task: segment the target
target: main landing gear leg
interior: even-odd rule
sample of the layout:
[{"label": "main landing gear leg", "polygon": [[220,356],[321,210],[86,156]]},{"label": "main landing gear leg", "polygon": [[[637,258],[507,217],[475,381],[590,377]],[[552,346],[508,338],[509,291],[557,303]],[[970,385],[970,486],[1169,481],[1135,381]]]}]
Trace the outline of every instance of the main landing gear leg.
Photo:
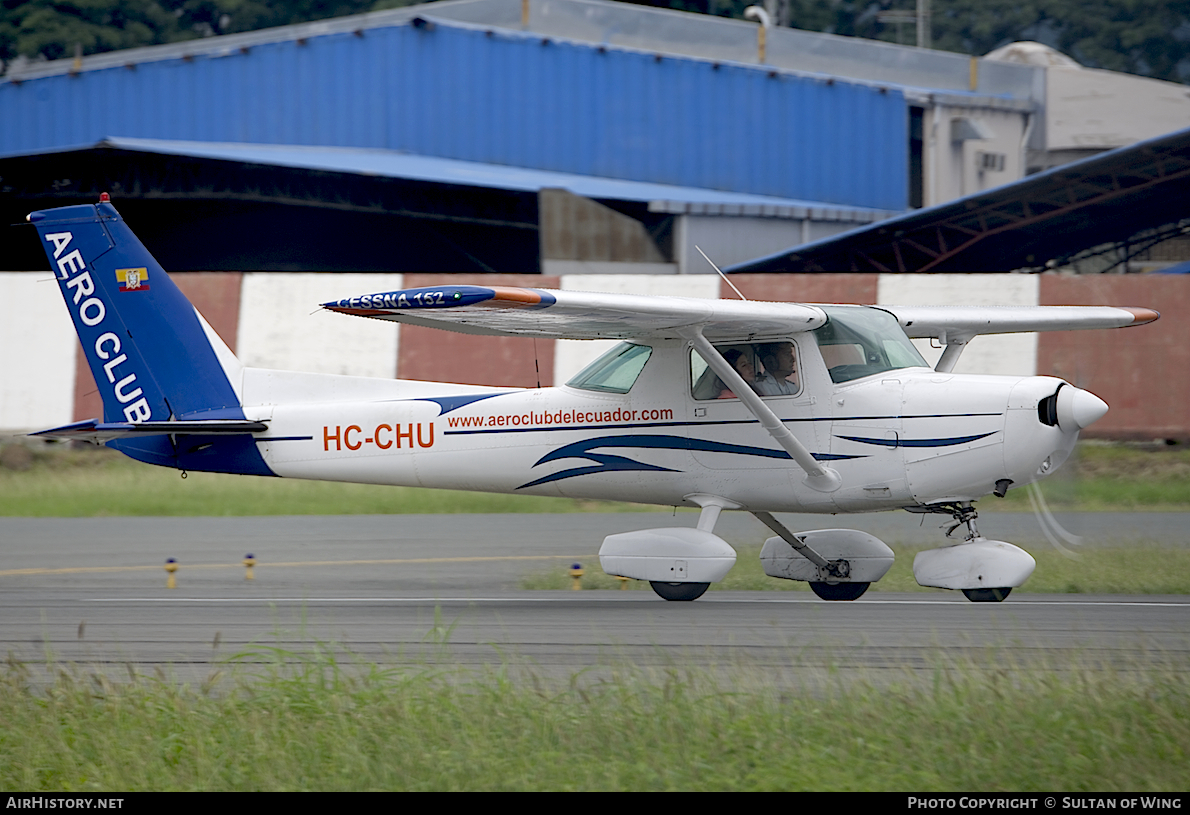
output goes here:
[{"label": "main landing gear leg", "polygon": [[827,579],[810,582],[810,587],[820,599],[832,601],[849,601],[857,599],[864,594],[870,586],[870,582],[832,582],[831,578],[847,578],[851,573],[851,563],[845,559],[829,561],[809,546],[805,542],[767,512],[753,512],[752,514],[785,541],[797,552],[812,562],[818,569],[819,575]]},{"label": "main landing gear leg", "polygon": [[[701,512],[697,528],[701,532],[713,533],[714,527],[723,509],[737,509],[741,506],[735,502],[713,495],[693,494],[686,496],[686,499],[700,506]],[[650,586],[658,596],[668,601],[692,601],[699,598],[708,590],[710,583],[704,582],[674,582],[650,581]]]}]

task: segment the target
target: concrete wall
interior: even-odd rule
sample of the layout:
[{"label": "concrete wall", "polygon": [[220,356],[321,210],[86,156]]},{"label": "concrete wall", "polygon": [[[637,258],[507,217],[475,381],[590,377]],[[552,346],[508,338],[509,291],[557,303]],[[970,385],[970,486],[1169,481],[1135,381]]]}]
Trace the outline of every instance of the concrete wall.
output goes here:
[{"label": "concrete wall", "polygon": [[[478,337],[317,312],[317,304],[345,296],[449,282],[732,299],[737,296],[716,276],[646,275],[387,275],[383,274],[183,273],[172,277],[234,351],[249,365],[334,373],[528,387],[563,383],[612,343]],[[976,338],[964,352],[956,371],[1054,375],[1099,394],[1112,408],[1088,436],[1131,439],[1190,438],[1190,348],[1183,337],[1190,318],[1190,276],[793,274],[789,275],[735,275],[731,279],[749,300],[898,304],[1124,305],[1157,308],[1164,316],[1156,324],[1129,329]],[[101,415],[99,400],[59,293],[49,273],[6,273],[0,281],[0,433],[39,429]],[[932,363],[941,352],[921,342],[922,352]]]},{"label": "concrete wall", "polygon": [[1037,359],[1038,373],[1058,376],[1098,394],[1112,407],[1108,414],[1093,426],[1095,436],[1144,440],[1157,438],[1190,439],[1190,353],[1185,330],[1190,321],[1190,280],[1184,275],[1043,275],[1040,279],[1040,303],[1050,305],[1126,305],[1156,308],[1163,317],[1154,324],[1121,330],[1055,333],[1040,336]]},{"label": "concrete wall", "polygon": [[75,395],[75,349],[79,348],[70,318],[52,274],[0,273],[0,427],[36,428],[68,423],[72,420]]},{"label": "concrete wall", "polygon": [[[932,206],[1018,180],[1025,176],[1025,134],[1028,116],[1020,111],[998,110],[984,108],[940,105],[926,109],[923,119],[923,186],[924,206]],[[977,162],[979,152],[1004,156],[1002,169],[980,169]],[[987,138],[962,138],[964,131],[970,136],[970,130],[962,125],[963,121],[974,122]]]},{"label": "concrete wall", "polygon": [[[1030,275],[903,274],[879,276],[877,303],[891,305],[1011,305],[1023,306],[1039,304],[1039,277]],[[954,370],[958,373],[978,373],[1016,375],[1035,375],[1039,334],[1011,334],[975,337],[964,350]],[[913,342],[928,362],[935,366],[942,353],[942,348],[929,340],[918,339]]]},{"label": "concrete wall", "polygon": [[700,248],[721,268],[779,252],[795,246],[833,236],[865,224],[852,221],[750,217],[729,217],[694,215],[679,215],[677,219],[674,236],[674,258],[679,274],[715,274],[713,269],[695,248]]},{"label": "concrete wall", "polygon": [[1185,85],[1103,70],[1051,67],[1046,70],[1045,138],[1047,150],[1088,149],[1111,149],[1190,127],[1190,99]]}]

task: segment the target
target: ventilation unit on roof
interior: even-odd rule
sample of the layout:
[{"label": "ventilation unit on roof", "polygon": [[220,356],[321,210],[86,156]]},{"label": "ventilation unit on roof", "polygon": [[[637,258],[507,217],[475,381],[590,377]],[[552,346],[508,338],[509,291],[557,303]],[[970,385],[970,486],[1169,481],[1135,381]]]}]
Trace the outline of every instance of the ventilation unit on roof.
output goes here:
[{"label": "ventilation unit on roof", "polygon": [[1001,172],[1005,170],[1006,155],[1003,153],[993,152],[977,151],[975,157],[977,170],[981,172],[987,171],[994,172]]}]

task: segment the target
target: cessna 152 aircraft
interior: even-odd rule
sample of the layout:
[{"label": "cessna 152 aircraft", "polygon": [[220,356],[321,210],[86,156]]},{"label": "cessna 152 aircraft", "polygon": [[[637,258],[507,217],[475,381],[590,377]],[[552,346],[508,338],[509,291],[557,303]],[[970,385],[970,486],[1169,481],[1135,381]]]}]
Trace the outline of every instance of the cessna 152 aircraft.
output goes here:
[{"label": "cessna 152 aircraft", "polygon": [[[263,370],[243,366],[132,233],[105,195],[97,205],[73,206],[31,213],[103,399],[104,416],[38,434],[107,444],[140,461],[186,470],[628,501],[702,508],[696,525],[611,535],[601,544],[601,565],[610,574],[645,580],[666,600],[693,600],[732,569],[737,553],[713,531],[722,510],[748,510],[774,532],[760,555],[769,576],[806,581],[825,600],[854,600],[890,569],[895,554],[882,541],[861,531],[835,528],[794,532],[771,513],[848,513],[900,509],[951,516],[943,547],[916,555],[914,575],[922,585],[963,591],[973,601],[999,601],[1029,578],[1036,563],[1022,548],[979,535],[972,501],[1043,479],[1065,462],[1079,434],[1108,410],[1099,398],[1051,376],[956,375],[952,370],[965,344],[979,334],[1121,327],[1151,322],[1160,316],[1149,309],[1097,307],[876,307],[691,299],[455,285],[366,294],[323,304],[329,311],[475,334],[623,340],[563,386],[537,389],[499,388]],[[909,338],[936,338],[946,349],[931,370]]]}]

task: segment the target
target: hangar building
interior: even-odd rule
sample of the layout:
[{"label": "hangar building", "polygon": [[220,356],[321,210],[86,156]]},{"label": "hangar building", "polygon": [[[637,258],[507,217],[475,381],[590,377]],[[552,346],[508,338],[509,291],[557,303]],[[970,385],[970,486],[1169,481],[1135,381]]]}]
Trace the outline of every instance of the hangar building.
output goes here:
[{"label": "hangar building", "polygon": [[[107,188],[168,268],[398,271],[690,273],[712,271],[693,249],[697,243],[724,267],[874,223],[913,208],[928,207],[1021,178],[1025,172],[1190,125],[1190,100],[1180,85],[1050,63],[1061,59],[1024,46],[989,60],[789,29],[770,30],[762,55],[754,24],[597,0],[445,0],[404,9],[71,60],[10,66],[0,83],[0,203],[10,223],[31,209],[90,200]],[[21,243],[0,262],[14,270],[38,263],[37,253]],[[327,241],[350,227],[388,241]]]}]

